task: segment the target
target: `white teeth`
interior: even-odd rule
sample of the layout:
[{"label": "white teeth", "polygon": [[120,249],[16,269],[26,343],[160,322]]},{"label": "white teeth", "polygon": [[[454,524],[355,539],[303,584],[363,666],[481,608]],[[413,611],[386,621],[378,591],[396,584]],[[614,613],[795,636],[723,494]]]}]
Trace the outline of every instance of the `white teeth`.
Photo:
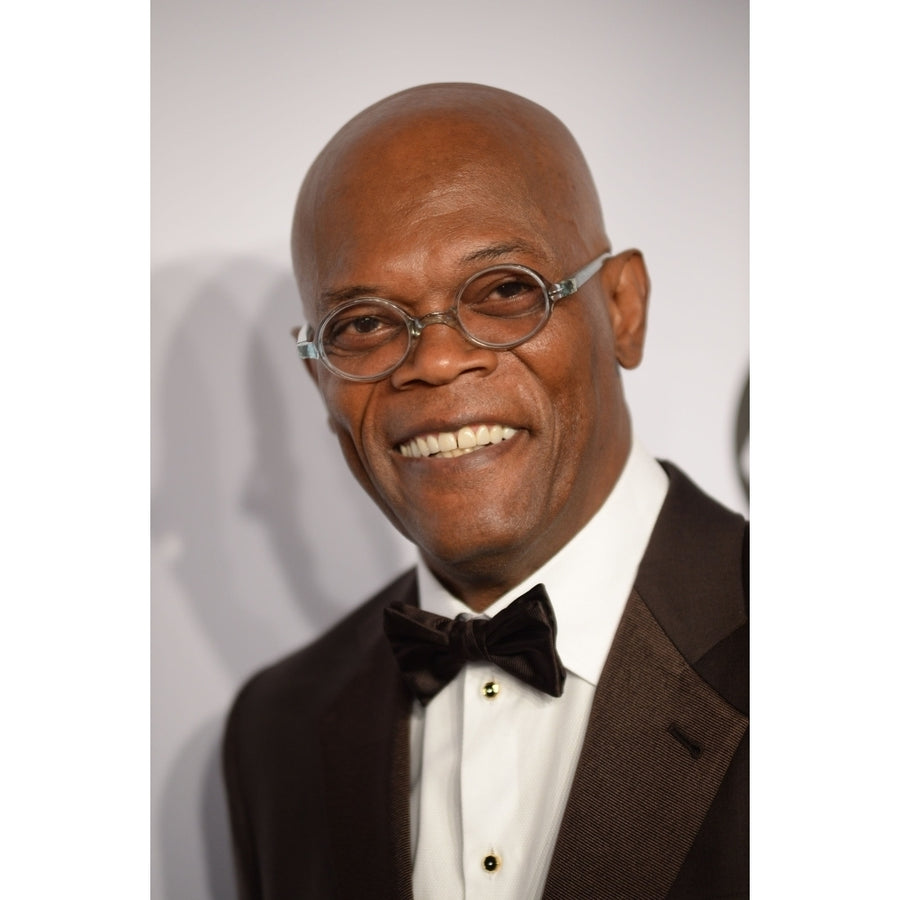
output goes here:
[{"label": "white teeth", "polygon": [[508,426],[480,424],[476,426],[464,426],[455,433],[445,432],[414,437],[398,447],[403,456],[415,458],[434,456],[441,458],[455,458],[483,447],[499,443],[510,438],[517,433],[515,429]]},{"label": "white teeth", "polygon": [[475,433],[471,427],[466,426],[458,431],[457,441],[459,449],[469,449],[474,448],[477,444]]},{"label": "white teeth", "polygon": [[442,451],[451,451],[457,449],[457,442],[455,434],[443,432],[438,435],[438,439],[439,449]]}]

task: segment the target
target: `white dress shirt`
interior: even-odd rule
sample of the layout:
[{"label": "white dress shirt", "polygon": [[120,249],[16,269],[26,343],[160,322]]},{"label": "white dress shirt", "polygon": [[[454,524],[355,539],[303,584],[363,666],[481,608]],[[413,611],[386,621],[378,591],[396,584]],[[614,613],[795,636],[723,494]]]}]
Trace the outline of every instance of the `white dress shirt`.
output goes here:
[{"label": "white dress shirt", "polygon": [[[483,613],[490,618],[536,584],[545,584],[558,624],[557,649],[567,673],[563,696],[555,699],[486,663],[470,663],[424,708],[416,700],[411,719],[411,823],[414,896],[419,900],[493,899],[524,900],[541,896],[584,737],[596,685],[668,487],[667,478],[660,465],[635,441],[623,472],[603,506],[571,542],[526,581],[496,601]],[[445,590],[420,560],[417,573],[421,608],[452,618],[472,611]]]}]

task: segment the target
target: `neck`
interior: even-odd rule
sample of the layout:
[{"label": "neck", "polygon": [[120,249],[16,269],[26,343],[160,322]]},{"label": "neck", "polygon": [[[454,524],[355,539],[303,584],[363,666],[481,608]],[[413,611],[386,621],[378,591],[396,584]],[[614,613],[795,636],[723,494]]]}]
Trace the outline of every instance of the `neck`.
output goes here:
[{"label": "neck", "polygon": [[614,478],[603,494],[603,501],[584,509],[576,519],[567,521],[568,527],[560,530],[552,529],[523,546],[492,552],[482,552],[463,560],[448,561],[440,559],[422,549],[423,559],[435,578],[454,596],[476,613],[481,613],[502,596],[514,590],[554,557],[591,519],[602,506],[616,482]]},{"label": "neck", "polygon": [[561,550],[593,517],[605,503],[625,467],[631,447],[630,427],[626,420],[623,440],[619,441],[614,451],[608,451],[608,466],[593,472],[591,491],[574,491],[565,506],[543,533],[530,535],[519,545],[473,550],[464,557],[451,560],[439,558],[424,548],[420,548],[424,561],[434,576],[451,594],[477,613],[482,612],[502,596],[517,588]]}]

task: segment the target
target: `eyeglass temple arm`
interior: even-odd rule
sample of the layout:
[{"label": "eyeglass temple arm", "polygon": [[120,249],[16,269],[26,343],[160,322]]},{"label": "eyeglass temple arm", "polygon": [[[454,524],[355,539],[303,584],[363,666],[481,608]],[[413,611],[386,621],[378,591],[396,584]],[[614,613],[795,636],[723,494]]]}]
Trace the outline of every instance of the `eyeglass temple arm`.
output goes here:
[{"label": "eyeglass temple arm", "polygon": [[297,349],[301,359],[319,359],[319,351],[312,339],[313,335],[311,326],[307,326],[307,339],[297,339]]},{"label": "eyeglass temple arm", "polygon": [[607,251],[580,269],[576,273],[552,286],[550,293],[551,299],[555,302],[576,292],[581,286],[601,269],[606,260],[612,256],[612,251]]}]

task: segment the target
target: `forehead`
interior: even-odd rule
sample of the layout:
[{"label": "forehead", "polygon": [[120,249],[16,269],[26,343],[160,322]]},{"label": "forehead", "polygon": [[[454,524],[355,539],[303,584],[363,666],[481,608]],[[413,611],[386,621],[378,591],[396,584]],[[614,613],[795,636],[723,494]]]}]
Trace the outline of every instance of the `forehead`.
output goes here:
[{"label": "forehead", "polygon": [[365,276],[375,267],[382,271],[442,266],[489,258],[497,246],[528,247],[548,256],[559,230],[551,213],[554,208],[554,180],[540,164],[539,154],[523,152],[530,146],[517,128],[488,130],[470,122],[440,122],[370,135],[359,141],[332,165],[318,187],[308,250],[314,254],[318,285],[316,293],[333,288],[342,280]]}]

